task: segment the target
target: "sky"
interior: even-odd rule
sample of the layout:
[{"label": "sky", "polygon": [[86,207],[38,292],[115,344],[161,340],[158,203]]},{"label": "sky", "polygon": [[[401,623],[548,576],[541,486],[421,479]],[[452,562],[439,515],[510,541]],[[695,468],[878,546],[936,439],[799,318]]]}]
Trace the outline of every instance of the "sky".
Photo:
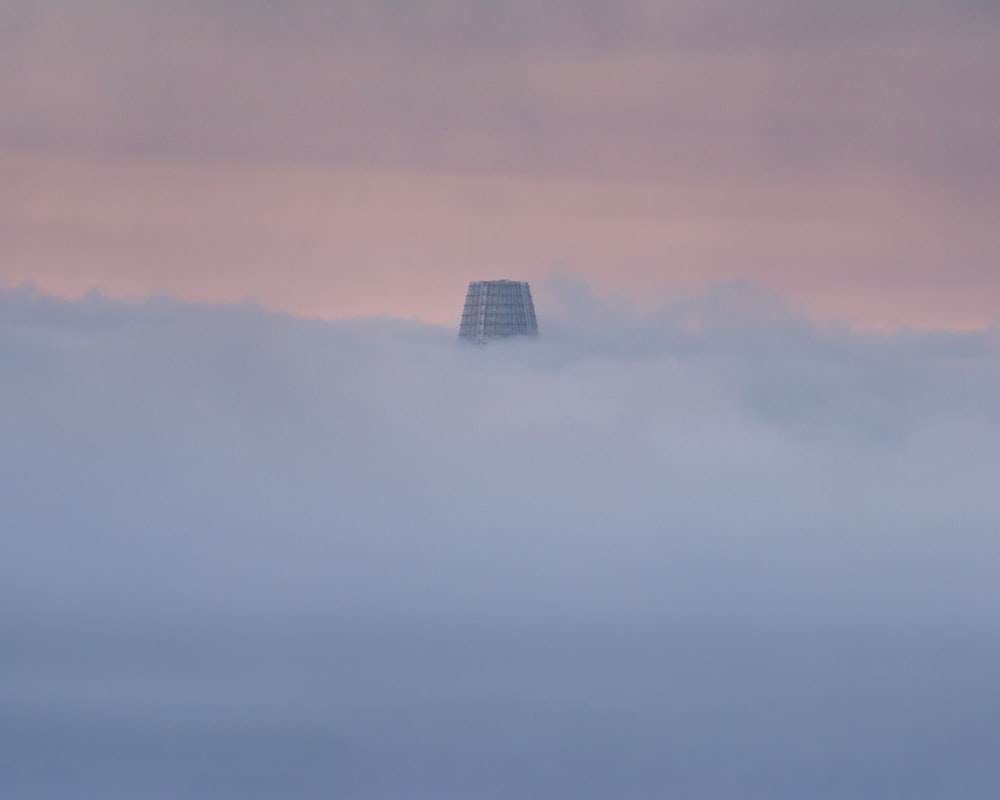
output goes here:
[{"label": "sky", "polygon": [[870,333],[816,326],[758,288],[729,286],[647,312],[565,279],[553,281],[541,339],[478,346],[459,343],[452,327],[386,318],[314,321],[247,304],[219,306],[160,297],[125,301],[95,293],[69,301],[26,287],[0,293],[0,487],[0,794],[11,800],[170,798],[721,798],[882,800],[887,797],[994,800],[1000,787],[999,626],[1000,343],[995,331]]},{"label": "sky", "polygon": [[93,288],[120,298],[161,293],[199,303],[257,302],[292,314],[330,319],[381,314],[454,325],[467,281],[503,277],[538,282],[557,271],[650,308],[728,281],[750,281],[784,297],[815,319],[886,331],[903,327],[974,329],[994,324],[1000,299],[995,211],[1000,205],[1000,8],[993,0],[842,0],[547,2],[464,0],[275,1],[7,0],[0,12],[0,284],[10,289],[28,281],[58,296],[76,297]]}]

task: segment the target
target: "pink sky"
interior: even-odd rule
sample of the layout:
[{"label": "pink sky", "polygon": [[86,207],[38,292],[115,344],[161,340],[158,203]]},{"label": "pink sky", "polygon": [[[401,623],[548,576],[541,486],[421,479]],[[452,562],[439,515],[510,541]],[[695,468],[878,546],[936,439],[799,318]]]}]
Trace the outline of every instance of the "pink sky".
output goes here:
[{"label": "pink sky", "polygon": [[45,290],[76,295],[94,286],[117,296],[162,292],[213,303],[254,297],[268,306],[319,317],[385,313],[454,323],[468,280],[503,277],[540,281],[553,270],[650,304],[722,279],[755,280],[822,318],[838,317],[866,326],[982,326],[997,321],[1000,300],[1000,8],[989,2],[822,3],[787,0],[592,4],[435,0],[421,4],[331,2],[171,4],[98,0],[87,5],[43,0],[4,4],[0,23],[0,286],[32,280]]}]

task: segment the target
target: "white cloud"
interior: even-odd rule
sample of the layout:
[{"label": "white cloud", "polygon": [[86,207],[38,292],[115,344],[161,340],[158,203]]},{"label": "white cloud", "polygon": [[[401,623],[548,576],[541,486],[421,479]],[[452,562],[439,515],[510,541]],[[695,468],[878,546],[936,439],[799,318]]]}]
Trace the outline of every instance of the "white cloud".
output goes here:
[{"label": "white cloud", "polygon": [[537,293],[543,337],[482,347],[462,347],[451,330],[387,319],[318,322],[277,315],[253,306],[218,308],[158,299],[126,304],[96,294],[68,303],[24,289],[0,295],[0,478],[4,487],[0,603],[0,782],[9,796],[345,796],[458,796],[915,797],[947,785],[951,797],[990,797],[1000,780],[992,760],[994,683],[1000,655],[996,632],[1000,449],[1000,349],[994,332],[878,335],[816,329],[752,287],[730,285],[646,315],[556,280]]}]

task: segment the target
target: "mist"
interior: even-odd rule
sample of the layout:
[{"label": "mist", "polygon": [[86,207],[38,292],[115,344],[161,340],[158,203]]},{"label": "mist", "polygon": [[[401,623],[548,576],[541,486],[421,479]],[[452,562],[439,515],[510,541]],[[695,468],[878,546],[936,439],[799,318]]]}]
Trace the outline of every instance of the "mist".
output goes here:
[{"label": "mist", "polygon": [[388,318],[323,321],[293,317],[256,305],[198,305],[169,298],[60,300],[27,286],[0,291],[0,789],[7,798],[241,797],[994,798],[1000,786],[998,523],[1000,513],[1000,343],[996,331],[867,333],[812,322],[780,299],[749,284],[727,284],[644,311],[556,276],[537,290],[541,338],[466,347],[450,328]]}]

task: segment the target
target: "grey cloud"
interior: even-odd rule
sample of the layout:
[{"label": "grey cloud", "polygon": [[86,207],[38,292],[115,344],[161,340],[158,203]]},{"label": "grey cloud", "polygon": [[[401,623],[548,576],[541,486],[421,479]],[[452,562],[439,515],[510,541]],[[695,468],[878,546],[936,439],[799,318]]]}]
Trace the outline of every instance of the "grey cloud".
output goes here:
[{"label": "grey cloud", "polygon": [[589,797],[993,797],[1000,783],[995,762],[999,645],[995,626],[1000,425],[999,349],[995,331],[878,336],[811,327],[782,302],[749,286],[728,286],[643,314],[555,278],[537,291],[543,338],[480,348],[460,347],[452,330],[382,318],[323,323],[274,314],[255,306],[191,306],[165,298],[127,303],[94,295],[67,303],[25,288],[0,296],[0,477],[4,490],[0,569],[0,783],[7,797],[446,797],[539,795]]}]

